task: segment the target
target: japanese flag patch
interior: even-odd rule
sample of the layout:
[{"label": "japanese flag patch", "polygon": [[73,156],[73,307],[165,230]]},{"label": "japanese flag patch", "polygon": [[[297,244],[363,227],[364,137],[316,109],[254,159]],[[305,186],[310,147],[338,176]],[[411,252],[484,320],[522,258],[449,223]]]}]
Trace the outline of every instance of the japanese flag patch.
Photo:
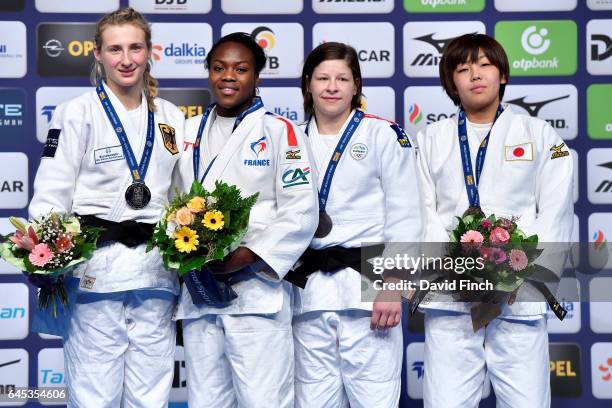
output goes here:
[{"label": "japanese flag patch", "polygon": [[534,161],[533,142],[528,142],[517,145],[509,146],[505,146],[505,161]]}]

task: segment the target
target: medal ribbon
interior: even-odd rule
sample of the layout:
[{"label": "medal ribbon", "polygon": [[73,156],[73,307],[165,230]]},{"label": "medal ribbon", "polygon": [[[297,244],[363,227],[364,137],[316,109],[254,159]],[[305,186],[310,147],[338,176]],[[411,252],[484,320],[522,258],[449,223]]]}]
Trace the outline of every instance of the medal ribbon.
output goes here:
[{"label": "medal ribbon", "polygon": [[[193,157],[192,155],[194,178],[195,180],[199,179],[200,146],[203,133],[205,127],[212,110],[216,104],[214,103],[207,107],[202,116],[193,148]],[[236,130],[236,129],[245,117],[263,107],[263,103],[260,97],[254,97],[253,101],[249,108],[241,113],[236,119],[233,128],[232,132]],[[202,184],[216,158],[216,155],[207,168],[201,180]]]},{"label": "medal ribbon", "polygon": [[[321,186],[319,193],[319,212],[325,212],[327,201],[333,177],[340,159],[348,144],[352,136],[356,130],[364,116],[364,112],[360,110],[356,110],[346,127],[336,147],[328,165]],[[306,133],[308,136],[308,130],[310,123],[311,117],[306,127]]]},{"label": "medal ribbon", "polygon": [[97,95],[102,105],[109,120],[112,125],[121,145],[125,159],[129,167],[133,182],[144,182],[146,174],[149,164],[153,149],[155,136],[154,133],[154,113],[149,109],[147,109],[148,114],[147,125],[147,133],[145,146],[141,157],[140,164],[138,164],[122,124],[104,88],[101,81],[96,88]]},{"label": "medal ribbon", "polygon": [[493,125],[481,143],[477,154],[476,163],[476,176],[475,180],[472,168],[470,150],[467,132],[467,121],[465,111],[461,108],[458,115],[458,134],[464,177],[469,203],[471,207],[480,207],[480,202],[478,190],[478,185],[483,167],[489,140],[490,134],[496,121],[503,111],[503,107],[500,105],[497,110]]}]

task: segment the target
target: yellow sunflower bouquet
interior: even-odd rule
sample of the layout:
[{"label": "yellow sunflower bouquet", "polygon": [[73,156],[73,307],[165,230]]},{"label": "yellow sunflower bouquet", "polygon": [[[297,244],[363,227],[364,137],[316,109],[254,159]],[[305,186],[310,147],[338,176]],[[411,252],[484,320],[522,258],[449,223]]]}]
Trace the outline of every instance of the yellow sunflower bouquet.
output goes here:
[{"label": "yellow sunflower bouquet", "polygon": [[188,193],[178,195],[167,207],[164,215],[157,225],[147,248],[148,252],[156,246],[160,251],[165,267],[176,269],[180,277],[191,271],[200,269],[207,263],[213,260],[221,260],[230,252],[239,246],[240,242],[247,230],[250,212],[257,199],[258,193],[244,199],[238,187],[221,182],[216,182],[213,192],[206,191],[198,181],[194,181]]}]

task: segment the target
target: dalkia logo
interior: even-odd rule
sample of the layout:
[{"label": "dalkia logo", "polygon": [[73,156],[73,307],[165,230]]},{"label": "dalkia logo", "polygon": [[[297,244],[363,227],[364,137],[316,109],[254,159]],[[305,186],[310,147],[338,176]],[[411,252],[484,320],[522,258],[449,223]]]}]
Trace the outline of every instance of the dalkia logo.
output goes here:
[{"label": "dalkia logo", "polygon": [[281,107],[274,107],[273,109],[273,113],[277,115],[285,117],[290,120],[294,121],[298,121],[298,112],[288,107],[283,108]]},{"label": "dalkia logo", "polygon": [[168,57],[206,57],[206,51],[205,47],[200,46],[196,43],[192,44],[186,43],[174,44],[176,43],[171,43],[165,47],[156,43],[153,47],[153,57],[155,61],[161,61],[162,55]]},{"label": "dalkia logo", "polygon": [[423,119],[423,115],[421,110],[418,104],[414,103],[410,105],[408,112],[409,114],[408,119],[411,124],[418,124]]},{"label": "dalkia logo", "polygon": [[557,21],[500,21],[495,28],[495,36],[507,51],[511,66],[511,74],[524,76],[535,75],[571,75],[576,72],[577,64],[577,28],[575,22],[566,20]]},{"label": "dalkia logo", "polygon": [[410,12],[478,12],[483,10],[485,5],[485,0],[404,0],[404,8]]}]

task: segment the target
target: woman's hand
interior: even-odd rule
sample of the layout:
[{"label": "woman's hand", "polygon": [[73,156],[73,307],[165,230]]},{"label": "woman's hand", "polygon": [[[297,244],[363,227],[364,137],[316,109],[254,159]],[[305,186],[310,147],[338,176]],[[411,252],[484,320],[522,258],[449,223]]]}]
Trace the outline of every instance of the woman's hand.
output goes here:
[{"label": "woman's hand", "polygon": [[259,256],[257,255],[247,247],[240,247],[226,256],[222,261],[212,261],[205,265],[215,274],[227,274],[235,272],[259,260]]},{"label": "woman's hand", "polygon": [[383,290],[378,293],[375,299],[372,312],[371,325],[371,330],[380,329],[387,329],[397,326],[401,321],[401,313],[402,309],[401,298],[401,291],[397,290]]}]

